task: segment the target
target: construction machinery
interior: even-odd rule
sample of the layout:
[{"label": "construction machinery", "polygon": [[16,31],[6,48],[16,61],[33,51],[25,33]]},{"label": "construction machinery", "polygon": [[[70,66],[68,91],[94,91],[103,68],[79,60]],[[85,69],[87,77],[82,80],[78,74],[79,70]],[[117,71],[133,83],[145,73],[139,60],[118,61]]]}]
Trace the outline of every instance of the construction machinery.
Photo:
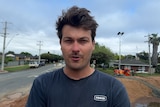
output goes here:
[{"label": "construction machinery", "polygon": [[131,76],[131,73],[129,69],[123,69],[125,70],[119,69],[114,69],[114,74],[118,76],[124,76],[122,75],[127,76]]}]

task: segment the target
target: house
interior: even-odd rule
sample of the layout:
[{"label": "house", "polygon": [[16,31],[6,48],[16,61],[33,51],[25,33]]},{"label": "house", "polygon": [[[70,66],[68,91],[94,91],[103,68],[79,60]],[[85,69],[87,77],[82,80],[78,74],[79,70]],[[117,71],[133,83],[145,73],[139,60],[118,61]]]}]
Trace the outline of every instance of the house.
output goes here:
[{"label": "house", "polygon": [[[28,59],[28,57],[23,54],[14,54],[15,55],[15,59],[18,61],[18,60],[27,60]],[[29,58],[30,58],[30,57]]]},{"label": "house", "polygon": [[[125,59],[121,60],[120,68],[123,69],[127,69],[125,68],[132,70],[136,72],[149,72],[149,64],[146,63],[136,59]],[[119,61],[112,61],[111,66],[116,67],[118,67],[119,63]]]},{"label": "house", "polygon": [[10,53],[5,55],[7,56],[5,57],[10,57],[14,58],[15,56],[15,55]]},{"label": "house", "polygon": [[30,61],[28,60],[32,59],[33,56],[26,56],[23,54],[15,54],[9,53],[5,55],[7,56],[5,57],[10,57],[17,61],[21,60]]}]

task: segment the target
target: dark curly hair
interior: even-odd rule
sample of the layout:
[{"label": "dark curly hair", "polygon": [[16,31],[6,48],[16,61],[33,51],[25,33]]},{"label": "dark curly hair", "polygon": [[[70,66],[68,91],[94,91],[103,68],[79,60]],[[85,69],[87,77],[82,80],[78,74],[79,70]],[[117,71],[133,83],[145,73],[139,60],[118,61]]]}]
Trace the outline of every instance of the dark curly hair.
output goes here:
[{"label": "dark curly hair", "polygon": [[63,10],[62,12],[62,16],[59,17],[56,23],[56,26],[57,34],[60,40],[62,39],[62,30],[64,26],[65,25],[69,25],[75,27],[79,27],[83,28],[87,30],[91,30],[91,37],[93,42],[96,35],[96,29],[98,26],[97,22],[95,21],[93,16],[90,16],[90,11],[85,8],[80,8],[76,6],[74,6],[72,7],[66,11]]}]

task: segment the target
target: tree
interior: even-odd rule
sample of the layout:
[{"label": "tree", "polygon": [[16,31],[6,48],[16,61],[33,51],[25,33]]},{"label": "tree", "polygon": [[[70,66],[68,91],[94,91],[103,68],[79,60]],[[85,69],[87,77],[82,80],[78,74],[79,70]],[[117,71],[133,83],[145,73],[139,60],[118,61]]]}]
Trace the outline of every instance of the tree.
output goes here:
[{"label": "tree", "polygon": [[9,51],[5,54],[15,54],[15,52],[13,51]]},{"label": "tree", "polygon": [[152,66],[155,67],[157,66],[158,56],[158,51],[157,53],[160,40],[160,37],[158,37],[158,34],[151,34],[149,37],[149,42],[152,43],[153,49],[152,53],[151,62]]},{"label": "tree", "polygon": [[148,62],[149,56],[149,54],[147,52],[143,51],[144,52],[136,53],[136,56],[141,60],[145,62]]},{"label": "tree", "polygon": [[20,54],[27,56],[32,56],[32,54],[28,52],[21,52]]},{"label": "tree", "polygon": [[96,64],[100,64],[105,63],[103,64],[108,64],[111,59],[113,59],[114,55],[109,48],[107,48],[104,46],[102,46],[97,43],[95,45],[95,50],[94,50],[91,58],[91,62],[93,62],[93,60],[96,60]]},{"label": "tree", "polygon": [[48,53],[44,53],[42,54],[41,55],[42,60],[43,59],[47,59],[45,60],[49,63],[54,61],[53,60],[54,58],[52,54]]},{"label": "tree", "polygon": [[132,55],[128,54],[130,55],[125,55],[124,58],[127,59],[135,59],[135,57],[136,56]]},{"label": "tree", "polygon": [[45,53],[41,54],[41,58],[44,59],[46,59],[48,63],[50,63],[54,61],[57,62],[60,60],[63,60],[63,57],[59,55],[53,54],[52,55],[49,51],[48,53]]}]

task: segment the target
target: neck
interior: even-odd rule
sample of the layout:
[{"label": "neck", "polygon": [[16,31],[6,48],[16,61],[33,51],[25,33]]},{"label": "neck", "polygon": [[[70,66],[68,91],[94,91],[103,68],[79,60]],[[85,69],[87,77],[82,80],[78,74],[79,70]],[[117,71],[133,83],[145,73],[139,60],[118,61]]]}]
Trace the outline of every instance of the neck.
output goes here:
[{"label": "neck", "polygon": [[79,70],[71,69],[67,67],[64,67],[64,73],[70,78],[75,80],[79,80],[86,77],[90,76],[94,71],[94,69],[90,67],[84,68],[86,69]]}]

